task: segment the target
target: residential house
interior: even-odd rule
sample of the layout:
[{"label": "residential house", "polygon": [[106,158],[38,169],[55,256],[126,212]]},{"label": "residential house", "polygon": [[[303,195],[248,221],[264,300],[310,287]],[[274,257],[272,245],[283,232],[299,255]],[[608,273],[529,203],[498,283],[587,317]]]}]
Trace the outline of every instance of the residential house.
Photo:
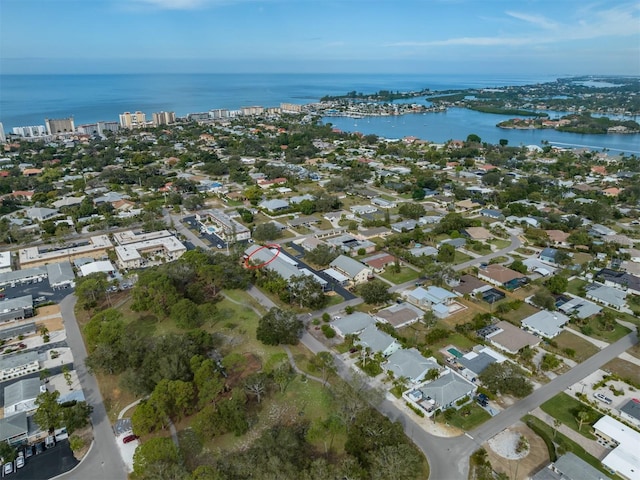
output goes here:
[{"label": "residential house", "polygon": [[634,425],[638,428],[640,428],[640,399],[636,398],[632,398],[619,408],[620,412],[620,416],[625,420]]},{"label": "residential house", "polygon": [[339,336],[344,337],[348,335],[361,333],[365,328],[376,324],[376,319],[368,314],[360,312],[355,312],[347,316],[335,319],[331,324],[334,329]]},{"label": "residential house", "polygon": [[482,227],[468,227],[461,232],[469,238],[476,241],[485,241],[493,238],[493,235],[486,228]]},{"label": "residential house", "polygon": [[499,287],[503,287],[509,290],[513,290],[519,287],[524,283],[526,283],[526,276],[518,272],[498,264],[490,264],[484,268],[480,268],[478,272],[478,278],[479,278]]},{"label": "residential house", "polygon": [[375,206],[369,205],[357,205],[355,206],[351,206],[350,208],[351,212],[352,212],[357,215],[372,214],[378,212],[377,208]]},{"label": "residential house", "polygon": [[541,342],[540,338],[517,327],[506,321],[501,321],[496,324],[486,327],[478,331],[478,335],[500,349],[512,354],[517,354],[523,347],[532,347],[536,346]]},{"label": "residential house", "polygon": [[476,208],[481,207],[481,204],[480,204],[469,199],[459,201],[455,203],[455,206],[456,212],[464,212],[475,209]]},{"label": "residential house", "polygon": [[380,197],[376,197],[371,200],[372,205],[374,205],[378,207],[386,209],[395,208],[396,206],[396,202],[387,200]]},{"label": "residential house", "polygon": [[522,327],[534,333],[547,338],[553,338],[562,332],[562,327],[569,322],[569,317],[557,311],[553,312],[546,310],[542,310],[522,320]]},{"label": "residential house", "polygon": [[409,252],[412,255],[416,257],[425,256],[437,256],[439,250],[434,247],[430,246],[419,246],[421,247],[416,246],[416,247],[410,249]]},{"label": "residential house", "polygon": [[559,251],[553,248],[547,247],[542,250],[539,255],[539,258],[542,262],[553,263],[555,264],[555,258],[558,252]]},{"label": "residential house", "polygon": [[460,372],[464,377],[472,382],[476,382],[477,378],[489,365],[496,363],[496,359],[490,355],[483,352],[479,353],[471,351],[461,357],[456,359],[456,362],[463,367],[462,371]]},{"label": "residential house", "polygon": [[600,224],[592,224],[590,230],[589,229],[589,234],[596,237],[601,237],[609,235],[613,235],[617,233],[616,231],[609,228]]},{"label": "residential house", "polygon": [[376,325],[370,325],[363,330],[358,336],[356,343],[364,349],[369,348],[372,353],[379,353],[386,357],[387,357],[402,347],[395,338],[388,334],[377,329]]},{"label": "residential house", "polygon": [[543,277],[548,277],[546,276],[553,275],[557,270],[557,268],[543,262],[539,259],[533,256],[526,259],[522,262],[527,268],[528,271],[532,273],[536,273]]},{"label": "residential house", "polygon": [[396,329],[408,326],[421,320],[424,316],[424,311],[408,303],[402,303],[390,306],[375,313],[374,316],[378,321],[391,324]]},{"label": "residential house", "polygon": [[225,242],[243,241],[251,239],[251,232],[249,228],[232,218],[221,210],[213,209],[196,213],[196,219],[202,228],[209,232],[214,234]]},{"label": "residential house", "polygon": [[605,442],[613,448],[601,461],[603,465],[623,478],[630,480],[637,479],[640,466],[640,451],[637,449],[640,444],[640,433],[607,415],[604,415],[593,425],[594,433],[600,440]]},{"label": "residential house", "polygon": [[308,252],[313,250],[317,248],[318,246],[322,245],[326,245],[326,242],[315,237],[311,236],[312,237],[305,237],[299,244],[304,250]]},{"label": "residential house", "polygon": [[596,284],[592,284],[587,287],[586,298],[601,304],[615,309],[620,311],[626,304],[626,292],[618,289],[603,285]]},{"label": "residential house", "polygon": [[260,208],[271,213],[275,213],[284,211],[289,209],[290,205],[287,200],[279,199],[274,199],[270,200],[265,200],[259,203],[258,206]]},{"label": "residential house", "polygon": [[399,222],[393,223],[390,226],[392,231],[399,233],[412,231],[419,226],[419,222],[411,219],[407,219]]},{"label": "residential house", "polygon": [[470,295],[472,296],[481,291],[485,290],[489,285],[485,282],[469,274],[466,274],[461,276],[457,282],[454,282],[458,284],[451,284],[452,289],[460,295]]},{"label": "residential house", "polygon": [[384,227],[373,227],[365,230],[361,230],[354,234],[357,239],[362,240],[369,240],[372,238],[378,237],[383,238],[388,236],[392,234],[391,230],[389,228],[382,226]]},{"label": "residential house", "polygon": [[548,465],[531,477],[531,480],[610,480],[610,478],[591,465],[580,458],[571,452],[567,452],[556,460]]},{"label": "residential house", "polygon": [[640,277],[624,272],[622,272],[606,268],[603,268],[594,276],[605,284],[604,285],[620,289],[633,294],[640,295]]},{"label": "residential house", "polygon": [[383,365],[384,369],[393,373],[394,377],[397,379],[404,377],[412,384],[418,384],[430,370],[434,370],[441,371],[441,367],[434,357],[425,358],[416,348],[404,349],[401,348],[391,354]]},{"label": "residential house", "polygon": [[9,385],[4,388],[4,416],[7,417],[23,412],[31,413],[37,409],[35,402],[39,394],[46,390],[46,387],[42,386],[39,378],[28,378]]},{"label": "residential house", "polygon": [[114,238],[118,244],[115,248],[116,258],[116,262],[119,268],[128,270],[129,269],[143,268],[160,264],[178,259],[187,251],[186,246],[168,231],[167,230],[136,234],[131,231],[121,232],[114,234]]},{"label": "residential house", "polygon": [[481,209],[479,213],[483,216],[486,217],[497,220],[502,220],[505,218],[503,214],[498,210],[492,209]]},{"label": "residential house", "polygon": [[461,237],[459,238],[447,239],[440,242],[440,245],[447,244],[453,246],[456,250],[465,246],[467,242],[465,238]]},{"label": "residential house", "polygon": [[348,234],[344,234],[328,239],[327,242],[344,252],[354,254],[358,252],[359,250],[364,249],[365,253],[373,253],[376,248],[376,244],[368,240],[358,240],[353,236]]},{"label": "residential house", "polygon": [[356,335],[362,332],[366,328],[376,324],[376,319],[368,314],[360,312],[353,312],[353,313],[344,317],[337,318],[331,322],[331,325],[338,335],[342,337],[349,335]]},{"label": "residential house", "polygon": [[558,309],[568,316],[575,316],[581,319],[585,319],[600,312],[603,308],[596,304],[583,298],[575,296],[570,299],[570,300],[560,305]]},{"label": "residential house", "polygon": [[20,413],[0,419],[0,442],[7,442],[8,444],[13,446],[27,443],[29,436],[29,432],[27,416],[26,412],[20,412]]},{"label": "residential house", "polygon": [[571,247],[568,241],[569,233],[559,230],[545,230],[545,234],[546,233],[550,241],[554,246],[566,248]]},{"label": "residential house", "polygon": [[373,276],[372,270],[356,260],[353,259],[344,255],[341,255],[330,263],[330,267],[336,270],[349,278],[353,283],[357,284],[365,282]]},{"label": "residential house", "polygon": [[385,252],[380,253],[363,259],[362,262],[372,268],[374,272],[378,273],[383,272],[388,265],[393,265],[399,260],[394,256]]},{"label": "residential house", "polygon": [[42,222],[54,217],[55,217],[61,214],[57,209],[53,209],[41,207],[32,207],[25,210],[25,215],[32,220]]},{"label": "residential house", "polygon": [[448,408],[459,408],[467,402],[462,399],[471,400],[477,387],[460,375],[449,369],[446,369],[439,378],[423,385],[404,394],[403,396],[412,403],[416,404],[427,412],[430,417],[436,409],[444,410]]}]

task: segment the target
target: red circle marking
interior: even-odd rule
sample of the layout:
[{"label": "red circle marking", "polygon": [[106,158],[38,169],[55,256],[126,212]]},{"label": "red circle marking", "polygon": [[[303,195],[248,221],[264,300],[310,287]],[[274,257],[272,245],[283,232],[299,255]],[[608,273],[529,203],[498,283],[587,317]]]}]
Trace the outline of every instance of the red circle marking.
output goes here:
[{"label": "red circle marking", "polygon": [[[258,269],[264,267],[274,261],[279,255],[281,251],[281,246],[278,244],[266,244],[257,249],[252,253],[245,258],[244,264],[245,268],[250,269]],[[257,265],[250,265],[249,262],[252,257],[257,253],[264,249],[270,249],[272,248],[276,248],[277,252],[275,256],[271,259],[267,261]]]}]

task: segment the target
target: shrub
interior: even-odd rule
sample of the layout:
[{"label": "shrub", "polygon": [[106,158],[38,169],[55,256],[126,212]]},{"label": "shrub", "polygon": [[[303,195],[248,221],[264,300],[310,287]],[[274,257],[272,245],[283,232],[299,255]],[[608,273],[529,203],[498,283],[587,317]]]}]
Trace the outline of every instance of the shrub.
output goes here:
[{"label": "shrub", "polygon": [[336,333],[334,329],[329,325],[325,324],[323,324],[321,328],[321,329],[324,334],[326,338],[330,339],[335,337]]},{"label": "shrub", "polygon": [[426,416],[425,415],[424,412],[420,409],[416,407],[410,403],[409,402],[405,402],[408,407],[415,413],[419,416],[422,417]]},{"label": "shrub", "polygon": [[555,447],[553,441],[549,435],[537,424],[537,422],[529,418],[526,422],[527,426],[537,434],[544,441],[546,446],[548,450],[549,457],[551,462],[555,462],[557,459]]}]

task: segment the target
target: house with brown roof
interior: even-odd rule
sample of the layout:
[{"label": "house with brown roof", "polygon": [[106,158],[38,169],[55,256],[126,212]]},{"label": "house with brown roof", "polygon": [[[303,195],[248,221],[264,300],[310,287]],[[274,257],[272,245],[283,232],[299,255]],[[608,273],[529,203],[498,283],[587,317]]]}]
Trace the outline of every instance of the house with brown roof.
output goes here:
[{"label": "house with brown roof", "polygon": [[545,232],[552,243],[553,241],[553,245],[559,247],[569,247],[570,245],[567,240],[570,235],[569,233],[559,230],[545,230]]},{"label": "house with brown roof", "polygon": [[521,280],[525,280],[526,276],[518,272],[498,264],[491,264],[484,268],[480,268],[478,272],[478,278],[486,281],[494,285],[511,289]]},{"label": "house with brown roof", "polygon": [[482,227],[466,227],[463,233],[471,239],[478,241],[485,241],[494,237],[486,228]]},{"label": "house with brown roof", "polygon": [[[510,353],[515,354],[523,348],[527,346],[532,347],[537,346],[542,340],[538,337],[521,329],[506,321],[501,321],[495,325],[491,326],[485,335],[483,335],[485,339],[495,346]],[[483,331],[478,331],[479,335]]]},{"label": "house with brown roof", "polygon": [[466,200],[459,201],[455,203],[455,207],[457,212],[471,210],[477,208],[481,206],[480,204],[469,199],[464,199]]},{"label": "house with brown roof", "polygon": [[396,257],[386,252],[380,253],[363,259],[362,262],[372,268],[374,272],[379,273],[385,270],[388,265],[393,265],[397,261]]},{"label": "house with brown roof", "polygon": [[373,315],[378,321],[391,324],[395,328],[402,328],[417,322],[424,317],[425,312],[418,308],[408,303],[400,303],[381,310],[374,314]]},{"label": "house with brown roof", "polygon": [[34,168],[27,168],[22,171],[22,172],[24,176],[29,176],[27,177],[36,176],[42,173],[42,169]]},{"label": "house with brown roof", "polygon": [[612,197],[618,197],[619,195],[622,191],[622,189],[615,187],[609,187],[611,188],[603,189],[602,192],[605,196]]},{"label": "house with brown roof", "polygon": [[454,291],[462,295],[468,294],[469,295],[473,295],[478,292],[489,286],[487,283],[469,274],[465,274],[460,277],[458,285],[451,287]]}]

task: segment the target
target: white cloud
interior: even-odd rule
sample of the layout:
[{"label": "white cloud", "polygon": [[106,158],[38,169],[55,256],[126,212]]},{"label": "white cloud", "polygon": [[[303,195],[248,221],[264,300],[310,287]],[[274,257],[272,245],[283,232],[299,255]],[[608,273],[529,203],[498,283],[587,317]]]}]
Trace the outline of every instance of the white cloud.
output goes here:
[{"label": "white cloud", "polygon": [[132,0],[137,4],[148,5],[152,7],[169,10],[192,10],[205,7],[226,5],[238,3],[244,0]]},{"label": "white cloud", "polygon": [[640,37],[638,26],[640,22],[640,4],[633,3],[602,10],[587,8],[577,13],[577,17],[573,21],[557,22],[540,15],[509,11],[505,13],[510,17],[525,22],[533,29],[528,32],[517,36],[474,37],[470,36],[422,41],[404,41],[385,44],[389,47],[421,47],[444,46],[531,46],[579,40],[587,40],[608,37],[622,37],[629,36]]}]

